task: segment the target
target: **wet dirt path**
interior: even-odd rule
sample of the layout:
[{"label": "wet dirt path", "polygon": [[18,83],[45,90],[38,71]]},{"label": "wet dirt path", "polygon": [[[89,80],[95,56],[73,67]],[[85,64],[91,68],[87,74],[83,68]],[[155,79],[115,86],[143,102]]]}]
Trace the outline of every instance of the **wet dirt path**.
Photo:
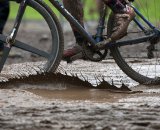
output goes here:
[{"label": "wet dirt path", "polygon": [[[54,75],[40,75],[42,72],[43,63],[31,63],[31,62],[35,60],[32,56],[20,51],[20,57],[10,58],[7,64],[18,63],[13,65],[6,66],[0,76],[0,81],[9,83],[2,83],[0,91],[0,130],[51,130],[55,129],[68,130],[131,130],[144,130],[149,129],[160,130],[160,91],[159,86],[137,86],[138,84],[126,76],[118,67],[113,60],[109,60],[98,63],[83,61],[77,61],[71,64],[62,63],[58,70],[63,75],[59,75],[60,78],[55,79]],[[44,27],[40,25],[40,26],[43,30],[35,32],[29,32],[35,29],[31,29],[27,26],[21,31],[24,35],[19,35],[23,39],[30,39],[34,42],[34,38],[42,39],[41,35],[45,37],[47,33],[44,31]],[[74,43],[73,35],[68,31],[65,35],[65,42],[70,44],[65,44],[65,47],[69,46]],[[120,91],[115,88],[112,83],[119,87],[122,85],[122,81],[134,91]],[[99,88],[97,89],[93,88],[98,84],[104,80],[108,81]],[[26,61],[29,61],[30,58],[30,63],[21,63]],[[35,42],[39,46],[39,41]],[[60,80],[63,76],[64,81]],[[23,76],[23,80],[19,78]],[[56,82],[53,81],[53,77],[54,79]],[[70,77],[72,77],[73,81]]]},{"label": "wet dirt path", "polygon": [[118,91],[114,89],[102,88],[95,88],[92,86],[88,87],[78,80],[76,80],[79,84],[65,80],[64,82],[57,79],[54,81],[52,75],[42,77],[39,78],[37,83],[33,76],[27,80],[26,79],[17,81],[11,82],[3,85],[3,89],[0,89],[0,129],[5,130],[11,130],[15,129],[20,130],[42,130],[63,129],[68,130],[72,129],[83,130],[94,129],[99,130],[130,129],[134,130],[141,129],[160,129],[160,99],[159,95],[160,91],[160,86],[142,86],[142,85],[132,88],[133,91]]},{"label": "wet dirt path", "polygon": [[141,129],[160,129],[160,100],[159,93],[157,88],[147,91],[143,93],[118,93],[113,91],[92,89],[86,89],[76,88],[71,90],[69,89],[50,89],[44,90],[43,88],[39,89],[34,89],[28,88],[26,89],[19,88],[15,89],[0,89],[0,129],[5,130],[11,130],[15,129],[22,130],[40,130],[63,129],[88,129],[106,130],[123,129],[130,129],[134,130]]},{"label": "wet dirt path", "polygon": [[[96,88],[89,83],[98,83],[101,79],[94,78],[100,75],[104,75],[106,67],[103,63],[99,64],[100,70],[96,72],[97,76],[93,72],[92,67],[94,63],[84,62],[89,64],[81,64],[77,60],[74,64],[68,65],[62,62],[60,67],[58,71],[64,74],[68,74],[63,77],[63,75],[56,75],[57,79],[56,80],[55,75],[37,75],[37,71],[27,71],[27,66],[32,70],[34,70],[31,63],[24,67],[27,64],[20,65],[23,69],[21,70],[18,64],[15,66],[9,66],[2,72],[2,76],[11,78],[13,77],[17,79],[9,82],[1,84],[0,95],[0,129],[5,130],[11,130],[15,129],[20,130],[35,130],[70,129],[79,129],[83,130],[94,129],[100,130],[129,129],[160,129],[160,103],[160,99],[159,95],[160,91],[159,86],[141,86],[131,87],[132,91],[127,90],[123,91],[118,90],[110,86],[109,84],[98,88]],[[33,72],[33,76],[24,78],[18,80],[16,75],[21,76],[31,74],[31,76]],[[116,75],[117,73],[112,72],[110,76],[116,76],[115,79],[118,79]],[[129,80],[129,84],[134,84],[133,80]],[[85,77],[90,80],[90,82],[85,82]],[[8,71],[8,74],[6,69],[10,69],[13,71]],[[20,71],[18,72],[17,70],[15,74],[16,67]],[[107,74],[106,77],[99,77],[108,79]],[[21,72],[20,75],[17,73]],[[78,66],[77,68],[74,66]],[[71,76],[75,76],[74,78]]]}]

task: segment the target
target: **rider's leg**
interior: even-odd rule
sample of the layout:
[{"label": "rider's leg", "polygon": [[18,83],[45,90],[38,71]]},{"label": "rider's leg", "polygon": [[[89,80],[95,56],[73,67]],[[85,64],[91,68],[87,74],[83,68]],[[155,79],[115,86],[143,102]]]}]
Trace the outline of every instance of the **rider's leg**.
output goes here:
[{"label": "rider's leg", "polygon": [[[83,18],[83,6],[81,0],[63,0],[64,7],[77,19],[80,24],[84,27]],[[81,44],[83,41],[83,37],[81,35],[71,23],[71,25],[76,41],[76,43],[79,43],[75,45],[75,46],[64,51],[63,58],[67,58],[72,56],[82,51],[82,48],[78,45],[82,45]]]},{"label": "rider's leg", "polygon": [[115,41],[122,38],[123,37],[127,34],[127,30],[130,22],[134,19],[135,15],[135,14],[134,10],[130,7],[127,7],[121,3],[125,1],[123,0],[103,0],[111,9],[113,12],[110,17],[111,18],[113,19],[112,30],[110,37],[108,38],[108,42],[111,41]]},{"label": "rider's leg", "polygon": [[101,11],[104,6],[104,2],[101,0],[96,0],[96,2],[98,13],[101,13]]},{"label": "rider's leg", "polygon": [[[0,34],[2,34],[4,27],[5,24],[7,20],[9,13],[9,1],[7,0],[2,0],[4,1],[0,1]],[[3,49],[3,44],[0,43],[0,50]]]}]

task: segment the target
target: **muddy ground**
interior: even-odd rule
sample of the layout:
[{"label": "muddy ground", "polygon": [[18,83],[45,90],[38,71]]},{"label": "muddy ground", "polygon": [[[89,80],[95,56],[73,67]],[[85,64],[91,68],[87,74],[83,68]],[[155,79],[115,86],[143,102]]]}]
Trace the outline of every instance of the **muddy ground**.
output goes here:
[{"label": "muddy ground", "polygon": [[[54,88],[54,84],[52,82],[49,89],[48,83],[46,86],[40,84],[41,88],[37,88],[37,84],[33,85],[21,84],[21,90],[15,87],[12,89],[1,89],[0,92],[1,97],[0,104],[0,129],[5,130],[11,130],[15,129],[20,130],[35,130],[68,129],[95,129],[99,130],[124,129],[140,130],[151,129],[160,129],[160,116],[159,91],[156,87],[150,90],[144,89],[144,92],[129,93],[110,91],[103,89],[84,88],[83,87],[71,88],[70,84],[67,88]],[[45,88],[47,85],[47,89]]]},{"label": "muddy ground", "polygon": [[[79,129],[86,130],[84,129],[111,130],[142,130],[149,129],[160,130],[160,124],[160,86],[148,86],[140,85],[123,74],[123,73],[112,60],[99,63],[94,63],[87,61],[82,61],[80,60],[68,65],[66,62],[62,62],[59,71],[61,75],[57,79],[52,75],[47,74],[45,75],[37,73],[29,77],[23,77],[23,79],[14,79],[6,83],[1,83],[0,96],[0,130],[36,130],[69,129]],[[39,40],[35,43],[41,43],[43,48],[43,42],[48,39],[46,33],[42,33],[41,28],[38,32],[33,29],[29,33],[30,25],[25,23],[20,35],[20,39],[29,39],[30,41]],[[36,61],[38,57],[19,51],[13,50],[14,55],[9,58],[7,64],[17,63],[22,63],[27,60],[31,62]],[[12,76],[21,70],[25,71],[21,75],[25,74],[26,66],[32,66],[25,63],[20,65],[12,65],[6,66],[2,72],[1,77]],[[73,34],[64,27],[65,39],[65,43],[70,43],[65,45],[65,47],[71,46],[74,41]],[[114,84],[118,87],[122,86],[123,83],[131,88],[123,90],[115,89]],[[95,86],[99,85],[103,78],[107,81],[103,86],[96,88]],[[5,31],[9,30],[10,25],[9,23]],[[71,78],[74,74],[75,78]],[[84,83],[85,80],[90,81]]]}]

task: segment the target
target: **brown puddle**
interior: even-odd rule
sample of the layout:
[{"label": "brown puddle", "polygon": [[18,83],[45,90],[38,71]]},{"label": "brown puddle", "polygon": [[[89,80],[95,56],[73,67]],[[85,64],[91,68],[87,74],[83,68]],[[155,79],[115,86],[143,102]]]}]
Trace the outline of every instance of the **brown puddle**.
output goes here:
[{"label": "brown puddle", "polygon": [[95,89],[75,88],[71,88],[73,89],[56,90],[39,89],[25,89],[28,91],[32,93],[47,99],[52,99],[69,100],[84,100],[98,102],[115,102],[119,100],[120,99],[127,97],[129,95],[126,93],[122,93],[112,92],[108,90],[99,89]]},{"label": "brown puddle", "polygon": [[100,102],[117,102],[119,99],[126,98],[129,94],[134,93],[126,86],[124,85],[120,88],[115,87],[117,86],[111,85],[104,80],[100,84],[95,87],[87,81],[83,81],[77,77],[73,76],[63,75],[59,73],[57,74],[47,74],[43,75],[29,76],[29,77],[17,80],[12,80],[8,83],[3,83],[1,86],[6,89],[13,89],[11,88],[26,90],[34,94],[44,98],[47,99],[54,99],[74,101],[79,100],[87,101]]}]

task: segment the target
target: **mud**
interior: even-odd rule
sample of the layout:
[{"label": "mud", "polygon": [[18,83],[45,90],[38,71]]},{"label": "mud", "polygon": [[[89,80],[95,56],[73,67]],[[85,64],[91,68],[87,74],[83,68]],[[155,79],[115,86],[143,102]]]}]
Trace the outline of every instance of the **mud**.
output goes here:
[{"label": "mud", "polygon": [[27,130],[35,130],[68,129],[95,129],[99,130],[104,129],[134,129],[155,129],[155,130],[160,128],[159,115],[160,108],[159,99],[159,93],[154,90],[147,92],[133,94],[129,94],[110,92],[106,90],[84,89],[80,88],[70,89],[33,89],[1,89],[0,92],[1,97],[0,106],[0,123],[1,129],[10,130],[14,129]]},{"label": "mud", "polygon": [[[23,52],[17,53],[20,51],[13,50],[13,52],[16,52],[16,57],[10,57],[5,67],[0,75],[0,119],[0,130],[50,130],[55,129],[84,130],[88,129],[93,130],[93,129],[100,130],[142,130],[149,129],[160,130],[160,96],[159,98],[160,90],[160,86],[150,86],[140,85],[126,76],[118,67],[113,60],[105,60],[100,63],[95,63],[87,61],[83,61],[79,60],[69,64],[62,62],[57,71],[56,74],[43,74],[43,62],[32,62],[40,59],[37,57]],[[41,44],[49,40],[44,34],[46,33],[39,30],[40,34],[34,30],[32,33],[28,33],[28,30],[23,29],[20,37],[26,39],[30,36],[31,40],[43,39]],[[68,44],[64,47],[72,46],[74,40],[72,34],[64,29],[66,41]],[[31,29],[31,26],[25,25],[26,29]],[[31,36],[34,31],[35,37]],[[13,63],[21,62],[17,64],[13,64]],[[27,61],[27,64],[22,62]],[[27,35],[27,37],[23,36]]]},{"label": "mud", "polygon": [[[159,100],[160,86],[150,86],[140,85],[135,87],[131,86],[128,87],[124,86],[120,88],[108,83],[104,80],[107,76],[102,76],[105,68],[101,67],[102,63],[98,64],[102,71],[96,71],[97,77],[89,68],[95,63],[90,63],[86,61],[84,65],[89,65],[88,68],[81,65],[79,60],[70,65],[66,65],[63,61],[56,74],[42,74],[38,73],[41,69],[35,73],[29,72],[30,76],[28,77],[24,76],[29,73],[25,69],[21,70],[21,76],[24,78],[17,79],[16,75],[18,74],[13,71],[6,71],[9,70],[14,70],[18,67],[25,65],[27,63],[8,66],[7,65],[3,72],[3,76],[10,75],[10,82],[5,82],[1,83],[0,96],[0,129],[5,130],[11,130],[15,129],[20,130],[33,130],[70,129],[85,130],[83,129],[109,130],[130,129],[134,130],[141,129],[160,129],[160,117],[159,113],[160,104]],[[37,65],[32,66],[33,62],[28,65],[34,68]],[[130,80],[130,84],[135,84]],[[94,86],[95,81],[98,85]],[[13,72],[11,76],[9,72]],[[76,69],[75,66],[79,66]]]}]

